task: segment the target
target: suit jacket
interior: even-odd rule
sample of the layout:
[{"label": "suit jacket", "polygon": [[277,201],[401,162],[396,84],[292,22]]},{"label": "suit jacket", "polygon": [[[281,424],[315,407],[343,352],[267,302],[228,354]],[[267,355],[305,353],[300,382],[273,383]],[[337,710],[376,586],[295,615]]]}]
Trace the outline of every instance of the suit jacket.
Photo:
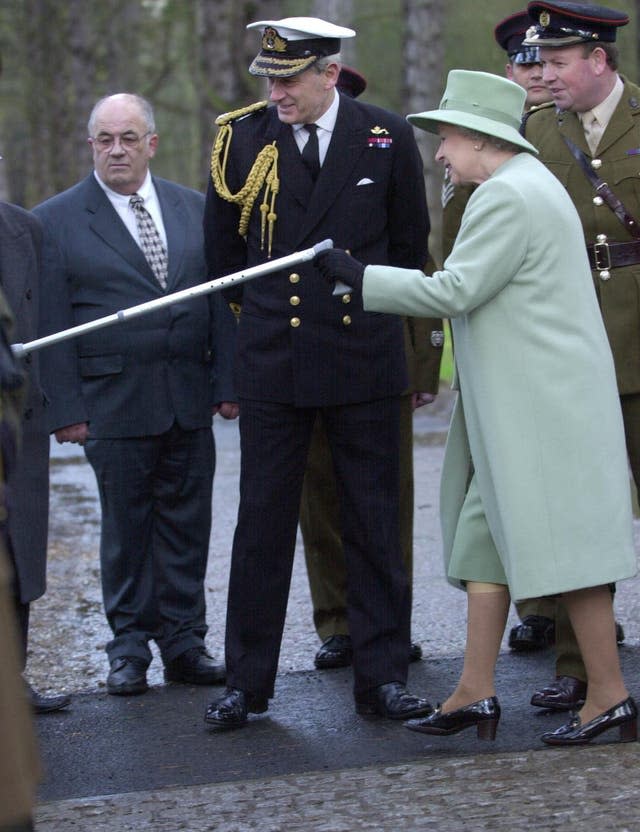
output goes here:
[{"label": "suit jacket", "polygon": [[[411,128],[403,119],[377,107],[341,96],[335,129],[315,188],[303,163],[290,126],[279,121],[275,107],[269,107],[235,122],[226,175],[231,192],[240,190],[259,152],[266,144],[277,143],[280,187],[275,206],[276,219],[272,253],[273,258],[307,248],[327,238],[365,263],[378,262],[421,268],[426,261],[429,225],[421,161]],[[292,403],[298,406],[323,406],[369,401],[402,392],[407,386],[401,319],[364,312],[359,299],[332,297],[331,288],[310,263],[243,284],[236,368],[236,390],[240,397]],[[209,271],[215,277],[266,261],[269,253],[261,246],[260,195],[253,208],[246,239],[238,234],[239,209],[219,197],[210,183],[205,214],[205,233]]]},{"label": "suit jacket", "polygon": [[[595,191],[562,139],[565,134],[597,165],[596,172],[606,182],[632,215],[640,222],[640,195],[638,181],[640,174],[640,87],[625,81],[623,95],[600,141],[596,154],[592,154],[586,142],[583,127],[575,113],[557,111],[553,106],[540,108],[530,115],[526,123],[526,136],[539,150],[541,159],[566,188],[580,216],[586,244],[595,244],[598,235],[605,234],[609,241],[629,241],[633,238],[608,207],[594,202]],[[618,387],[621,394],[640,392],[640,305],[637,298],[640,293],[640,263],[610,270],[610,279],[602,280],[598,269],[592,272],[605,325],[615,360]]]},{"label": "suit jacket", "polygon": [[[40,355],[36,352],[24,358],[24,366],[27,376],[27,387],[21,422],[22,441],[17,464],[9,479],[9,520],[10,556],[14,564],[20,600],[25,603],[40,597],[46,589],[46,560],[48,529],[49,487],[49,440],[46,412],[47,400],[40,382]],[[40,223],[30,213],[16,206],[0,203],[0,285],[14,316],[13,340],[24,343],[38,337],[39,298],[40,292],[40,265],[42,234]]]},{"label": "suit jacket", "polygon": [[514,601],[612,582],[636,574],[625,440],[612,358],[593,289],[579,219],[564,189],[540,162],[523,152],[504,164],[471,195],[457,239],[444,269],[425,279],[419,272],[371,267],[364,272],[364,308],[451,317],[461,393],[454,412],[444,462],[441,492],[443,538],[447,558],[455,549],[457,535],[475,540],[478,559],[493,546],[482,533],[482,522],[470,529],[473,518],[462,531],[457,522],[473,466],[486,520],[505,569]]},{"label": "suit jacket", "polygon": [[[169,429],[175,420],[184,430],[210,426],[212,404],[233,398],[230,373],[234,318],[218,296],[210,295],[185,301],[50,347],[43,352],[42,365],[51,399],[51,430],[88,420],[91,438],[155,436]],[[126,228],[92,173],[85,180],[34,209],[44,226],[43,282],[44,334],[74,326],[159,297],[164,294],[142,252]],[[178,291],[206,281],[202,231],[203,195],[165,180],[154,178],[168,240],[168,292]]]}]

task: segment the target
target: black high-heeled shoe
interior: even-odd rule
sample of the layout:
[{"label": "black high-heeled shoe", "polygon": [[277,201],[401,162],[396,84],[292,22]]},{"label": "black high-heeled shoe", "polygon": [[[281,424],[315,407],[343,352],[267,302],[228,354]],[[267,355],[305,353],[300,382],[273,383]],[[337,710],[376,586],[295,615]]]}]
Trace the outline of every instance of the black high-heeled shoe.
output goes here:
[{"label": "black high-heeled shoe", "polygon": [[451,735],[470,727],[477,726],[477,739],[488,740],[495,740],[496,733],[501,711],[498,699],[494,696],[474,702],[462,708],[442,714],[440,704],[433,713],[424,718],[409,720],[403,724],[410,730],[433,735]]},{"label": "black high-heeled shoe", "polygon": [[552,732],[547,732],[541,736],[542,741],[551,745],[570,745],[585,744],[602,733],[614,727],[619,727],[620,742],[631,742],[637,740],[637,722],[638,712],[637,707],[632,697],[629,697],[593,719],[582,725],[578,716],[574,716],[570,721]]}]

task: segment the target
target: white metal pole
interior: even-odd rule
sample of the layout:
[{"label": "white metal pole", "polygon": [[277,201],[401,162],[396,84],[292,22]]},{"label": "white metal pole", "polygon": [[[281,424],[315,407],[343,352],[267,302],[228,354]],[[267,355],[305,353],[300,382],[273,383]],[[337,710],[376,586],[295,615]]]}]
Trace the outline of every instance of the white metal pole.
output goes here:
[{"label": "white metal pole", "polygon": [[15,355],[20,357],[32,352],[60,342],[116,323],[120,323],[178,302],[220,290],[278,270],[285,269],[313,259],[318,252],[334,247],[332,240],[327,239],[309,248],[245,270],[182,290],[114,313],[103,317],[23,344],[19,343],[12,344],[12,349]]}]

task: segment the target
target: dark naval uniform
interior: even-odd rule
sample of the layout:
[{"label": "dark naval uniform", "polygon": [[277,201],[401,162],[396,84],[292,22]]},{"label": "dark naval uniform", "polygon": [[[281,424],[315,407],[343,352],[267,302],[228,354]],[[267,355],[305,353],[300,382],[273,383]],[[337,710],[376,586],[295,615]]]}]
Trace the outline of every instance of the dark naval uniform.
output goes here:
[{"label": "dark naval uniform", "polygon": [[[349,625],[354,647],[355,693],[361,693],[391,680],[406,682],[409,638],[410,592],[398,544],[398,402],[408,383],[401,318],[364,312],[360,301],[334,296],[311,262],[246,283],[231,299],[240,303],[235,383],[239,400],[242,460],[240,509],[234,543],[229,592],[226,647],[228,685],[266,697],[272,696],[286,608],[303,478],[311,433],[317,412],[322,414],[336,467],[349,586]],[[424,173],[412,131],[405,120],[377,107],[341,96],[330,144],[315,186],[302,160],[290,126],[280,121],[272,106],[235,120],[224,179],[233,194],[243,187],[261,149],[275,142],[279,188],[274,205],[260,210],[261,193],[253,205],[245,234],[239,232],[239,208],[221,198],[210,184],[205,213],[205,234],[210,275],[216,277],[309,247],[327,238],[365,263],[386,263],[420,269],[426,261],[429,224],[423,189],[414,186]],[[261,227],[262,213],[276,215],[271,244],[269,229]]]}]

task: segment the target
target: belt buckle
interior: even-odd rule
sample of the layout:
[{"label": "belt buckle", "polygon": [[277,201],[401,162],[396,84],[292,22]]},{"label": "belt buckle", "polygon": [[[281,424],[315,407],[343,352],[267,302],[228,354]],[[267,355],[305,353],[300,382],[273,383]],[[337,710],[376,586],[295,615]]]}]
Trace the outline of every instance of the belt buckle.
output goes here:
[{"label": "belt buckle", "polygon": [[600,271],[607,271],[611,269],[611,261],[609,244],[605,241],[596,242],[593,247],[595,268]]}]

